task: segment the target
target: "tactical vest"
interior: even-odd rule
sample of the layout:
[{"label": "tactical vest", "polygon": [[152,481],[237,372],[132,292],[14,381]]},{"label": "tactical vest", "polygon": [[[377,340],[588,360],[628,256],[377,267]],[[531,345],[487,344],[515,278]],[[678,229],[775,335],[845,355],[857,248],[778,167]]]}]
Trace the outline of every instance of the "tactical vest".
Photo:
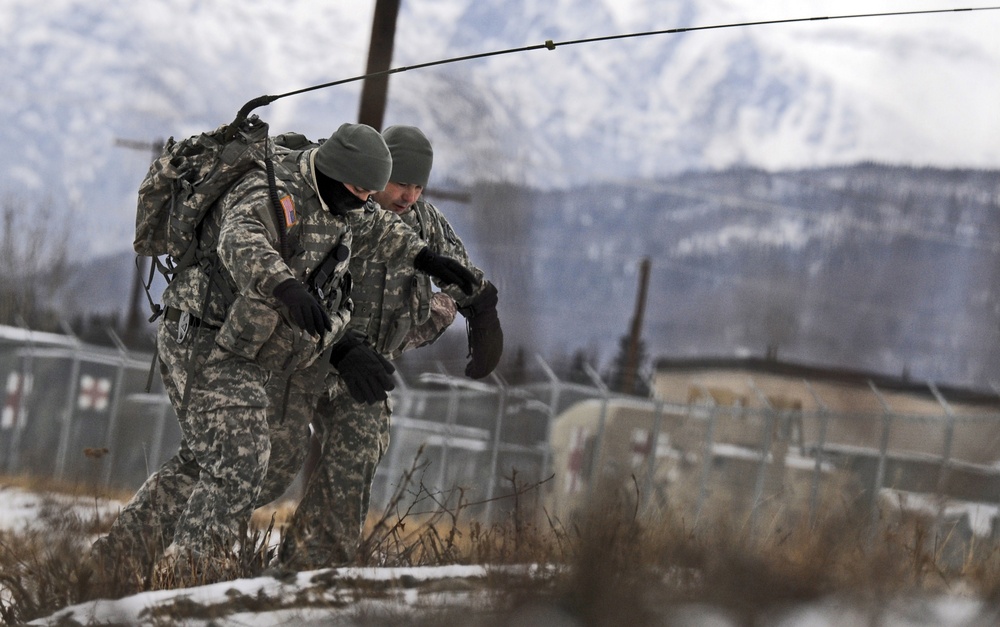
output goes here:
[{"label": "tactical vest", "polygon": [[[385,263],[359,258],[351,259],[351,272],[353,280],[352,299],[354,306],[350,327],[366,334],[377,352],[392,359],[398,357],[408,333],[412,327],[425,323],[430,318],[430,304],[433,287],[429,276],[415,270],[410,264],[395,265],[391,268]],[[414,209],[400,218],[427,242],[414,205]]]},{"label": "tactical vest", "polygon": [[394,357],[414,323],[414,302],[419,289],[418,273],[412,268],[401,271],[388,272],[387,264],[365,259],[354,259],[351,264],[353,309],[350,327],[366,334],[376,351],[386,356]]},{"label": "tactical vest", "polygon": [[306,181],[304,172],[308,171],[308,155],[303,151],[292,151],[275,157],[275,172],[279,189],[288,188],[296,198],[297,222],[286,231],[291,244],[291,256],[286,261],[295,276],[303,280],[324,305],[329,313],[337,312],[345,306],[350,295],[351,281],[348,273],[352,238],[351,233],[343,221],[330,219],[325,213],[314,189]]},{"label": "tactical vest", "polygon": [[[299,151],[279,151],[273,158],[279,201],[289,195],[294,207],[295,222],[287,228],[286,238],[290,256],[284,260],[296,278],[303,281],[320,300],[330,315],[333,330],[317,338],[299,330],[271,302],[236,293],[236,284],[213,253],[204,254],[199,262],[199,276],[191,278],[191,288],[200,292],[210,282],[208,322],[222,318],[216,341],[220,346],[257,363],[268,370],[284,373],[307,368],[340,336],[350,318],[348,294],[350,282],[348,274],[351,234],[346,222],[326,213],[308,180],[308,156]],[[218,231],[218,211],[214,211],[201,236],[199,249],[213,251]],[[275,215],[262,209],[261,221],[276,233]],[[197,312],[201,309],[190,308],[190,298],[186,298],[188,311]],[[170,306],[178,306],[168,301],[165,294],[164,301]]]}]

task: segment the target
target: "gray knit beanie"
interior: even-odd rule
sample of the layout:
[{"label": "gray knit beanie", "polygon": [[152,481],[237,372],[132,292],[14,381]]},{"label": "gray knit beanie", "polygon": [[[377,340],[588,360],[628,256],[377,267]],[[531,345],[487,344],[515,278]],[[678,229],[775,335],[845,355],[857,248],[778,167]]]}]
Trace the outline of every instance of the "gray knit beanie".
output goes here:
[{"label": "gray knit beanie", "polygon": [[430,143],[426,136],[417,128],[412,126],[394,125],[385,129],[382,134],[392,156],[392,169],[389,180],[396,183],[412,184],[426,187],[432,166],[433,156],[433,151]]},{"label": "gray knit beanie", "polygon": [[380,134],[373,127],[363,124],[343,123],[315,152],[315,167],[323,174],[335,180],[371,191],[383,191],[389,179],[392,168],[392,160],[388,147]]}]

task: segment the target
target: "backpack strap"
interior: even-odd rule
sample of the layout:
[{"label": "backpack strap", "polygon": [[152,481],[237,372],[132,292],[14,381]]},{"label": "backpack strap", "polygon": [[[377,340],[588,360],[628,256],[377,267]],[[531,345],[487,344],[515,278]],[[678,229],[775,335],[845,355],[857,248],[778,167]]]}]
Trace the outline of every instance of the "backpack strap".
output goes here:
[{"label": "backpack strap", "polygon": [[278,197],[275,172],[270,150],[270,143],[266,142],[266,150],[264,159],[269,191],[269,195],[275,215],[275,225],[278,232],[279,250],[282,259],[287,259],[291,257],[287,236],[287,231],[283,208]]},{"label": "backpack strap", "polygon": [[[148,320],[150,323],[156,320],[163,312],[163,308],[161,304],[154,302],[151,295],[151,288],[156,272],[158,271],[165,276],[169,276],[166,271],[167,267],[160,261],[158,257],[154,256],[150,258],[150,265],[146,279],[141,282],[150,307],[152,314]],[[135,261],[137,271],[138,271],[142,256],[137,255]]]}]

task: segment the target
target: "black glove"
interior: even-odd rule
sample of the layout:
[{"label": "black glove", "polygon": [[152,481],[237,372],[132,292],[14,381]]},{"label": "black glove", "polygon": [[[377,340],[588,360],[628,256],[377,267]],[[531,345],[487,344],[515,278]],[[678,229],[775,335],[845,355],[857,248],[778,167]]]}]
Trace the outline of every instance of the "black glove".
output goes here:
[{"label": "black glove", "polygon": [[476,284],[475,275],[468,269],[456,260],[432,252],[429,248],[425,247],[416,256],[413,264],[416,269],[437,278],[445,284],[457,284],[465,294],[472,294]]},{"label": "black glove", "polygon": [[329,361],[338,371],[353,399],[360,403],[374,404],[387,398],[387,392],[393,390],[395,386],[392,376],[395,370],[394,366],[380,354],[364,343],[363,337],[358,334],[349,332],[333,346]]},{"label": "black glove", "polygon": [[329,331],[333,329],[329,316],[317,299],[309,293],[301,282],[293,278],[285,281],[274,288],[273,295],[286,306],[293,323],[312,335],[321,335],[324,330]]},{"label": "black glove", "polygon": [[503,348],[503,333],[497,314],[498,293],[496,287],[488,281],[477,299],[465,307],[459,308],[459,312],[467,318],[467,325],[470,361],[467,365],[465,375],[474,379],[484,378],[494,370],[502,356]]}]

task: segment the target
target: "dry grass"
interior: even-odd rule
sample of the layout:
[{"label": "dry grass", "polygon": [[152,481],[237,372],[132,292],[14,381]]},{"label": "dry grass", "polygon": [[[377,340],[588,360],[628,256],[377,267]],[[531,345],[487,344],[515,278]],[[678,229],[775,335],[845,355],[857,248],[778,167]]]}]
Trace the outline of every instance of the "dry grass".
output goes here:
[{"label": "dry grass", "polygon": [[[409,566],[455,564],[544,564],[531,575],[514,575],[496,568],[487,582],[492,607],[480,624],[511,624],[525,615],[573,617],[580,625],[631,625],[670,624],[672,611],[696,603],[721,608],[741,624],[757,624],[779,608],[834,597],[877,608],[902,595],[926,593],[974,594],[990,601],[1000,601],[1000,554],[993,543],[978,539],[956,555],[947,555],[932,520],[885,507],[872,528],[869,512],[830,493],[814,520],[777,501],[760,510],[757,524],[749,524],[747,514],[715,503],[695,526],[676,512],[691,511],[685,507],[639,507],[635,487],[620,481],[596,490],[590,506],[564,521],[518,504],[545,485],[519,485],[515,476],[510,478],[513,504],[506,519],[486,525],[469,514],[479,504],[467,502],[461,489],[445,494],[428,491],[419,481],[421,466],[415,462],[386,512],[370,517],[356,563],[371,566]],[[267,561],[259,548],[274,524],[278,529],[290,512],[290,503],[259,513],[253,539],[240,554],[227,554],[210,574],[184,564],[169,573],[136,573],[122,563],[111,573],[97,574],[84,558],[93,528],[85,519],[69,525],[67,512],[46,514],[43,528],[32,532],[0,535],[0,583],[7,591],[0,601],[0,620],[17,624],[91,598],[120,596],[144,589],[184,587],[209,581],[259,575]],[[435,624],[460,624],[469,617],[440,613]],[[51,485],[28,482],[21,487],[51,490]]]},{"label": "dry grass", "polygon": [[0,481],[0,488],[18,488],[31,492],[57,494],[68,496],[125,501],[131,497],[134,491],[117,488],[104,487],[88,483],[21,474],[22,475],[4,475]]}]

